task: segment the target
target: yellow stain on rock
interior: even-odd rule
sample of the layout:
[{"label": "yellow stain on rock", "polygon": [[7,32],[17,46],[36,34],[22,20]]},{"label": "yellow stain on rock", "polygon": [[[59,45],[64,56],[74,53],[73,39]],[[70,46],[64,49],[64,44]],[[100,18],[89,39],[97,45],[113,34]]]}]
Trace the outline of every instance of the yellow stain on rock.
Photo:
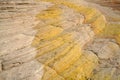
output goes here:
[{"label": "yellow stain on rock", "polygon": [[[55,40],[52,40],[50,41],[50,44],[46,45],[43,44],[43,45],[40,45],[37,48],[38,49],[38,54],[37,55],[37,57],[40,56],[45,53],[57,48],[57,47],[59,47],[64,44],[65,42],[69,42],[71,40],[71,36],[69,34],[64,35],[55,39]],[[44,46],[43,46],[44,45]]]},{"label": "yellow stain on rock", "polygon": [[108,23],[102,33],[103,36],[115,38],[120,45],[120,24],[116,23]]},{"label": "yellow stain on rock", "polygon": [[57,5],[55,5],[39,13],[36,17],[39,19],[54,19],[59,18],[60,14],[62,13],[61,9],[57,8]]},{"label": "yellow stain on rock", "polygon": [[[47,59],[49,59],[42,63],[44,63],[45,67],[45,71],[42,80],[86,80],[86,78],[89,78],[92,74],[93,69],[96,67],[98,61],[97,57],[90,52],[88,51],[87,53],[83,54],[84,52],[81,51],[81,47],[73,38],[71,33],[64,33],[64,29],[62,27],[58,27],[60,26],[62,26],[58,24],[60,20],[62,12],[62,10],[59,6],[58,8],[59,5],[67,6],[67,7],[72,9],[77,12],[82,14],[85,16],[85,20],[84,23],[91,24],[93,31],[94,29],[95,34],[105,35],[110,36],[114,36],[114,34],[116,39],[119,43],[120,41],[120,32],[119,25],[117,24],[108,24],[103,14],[97,10],[93,8],[89,7],[81,6],[82,5],[77,5],[73,3],[63,0],[41,0],[53,3],[54,5],[45,10],[40,12],[36,17],[40,20],[45,20],[49,21],[42,27],[38,26],[36,29],[38,30],[34,39],[32,45],[37,48],[37,52],[38,50],[36,57],[40,63],[41,62],[43,61],[39,61],[39,58],[42,56],[51,52],[51,56],[52,54],[53,56],[52,51],[59,49],[62,46],[67,43],[69,43],[70,44],[59,52],[56,52],[59,54],[54,53],[54,57],[50,58],[51,59],[45,58]],[[59,26],[57,26],[55,25],[59,25]],[[62,34],[63,33],[65,34]]]},{"label": "yellow stain on rock", "polygon": [[41,0],[44,1],[51,2],[55,4],[62,5],[66,6],[82,14],[85,16],[85,23],[92,24],[94,24],[92,26],[94,31],[96,34],[100,34],[100,32],[104,29],[106,25],[106,21],[104,16],[101,14],[103,13],[101,13],[94,8],[90,7],[87,7],[75,4],[64,0],[59,1],[55,0]]},{"label": "yellow stain on rock", "polygon": [[45,65],[52,66],[54,62],[62,57],[69,52],[69,50],[73,47],[74,43],[73,45],[72,43],[68,45],[63,49],[61,50],[63,51],[59,51],[58,49],[58,53],[56,50],[56,55],[50,59],[45,63]]},{"label": "yellow stain on rock", "polygon": [[96,56],[92,54],[90,53],[92,52],[82,52],[86,54],[82,54],[78,60],[69,68],[60,74],[61,75],[66,79],[64,80],[85,80],[91,76],[92,75],[92,71],[95,67],[98,59],[97,56]]},{"label": "yellow stain on rock", "polygon": [[75,62],[78,58],[79,60],[80,55],[81,57],[81,53],[80,46],[79,45],[75,45],[70,51],[70,52],[67,53],[65,57],[64,55],[61,59],[60,57],[60,60],[56,61],[56,62],[53,67],[58,73],[62,72]]},{"label": "yellow stain on rock", "polygon": [[42,30],[38,30],[38,31],[33,42],[33,45],[36,45],[43,41],[48,40],[56,36],[62,32],[64,30],[62,28],[56,27],[49,25],[51,26],[46,27],[48,28],[45,27],[43,31],[43,28]]}]

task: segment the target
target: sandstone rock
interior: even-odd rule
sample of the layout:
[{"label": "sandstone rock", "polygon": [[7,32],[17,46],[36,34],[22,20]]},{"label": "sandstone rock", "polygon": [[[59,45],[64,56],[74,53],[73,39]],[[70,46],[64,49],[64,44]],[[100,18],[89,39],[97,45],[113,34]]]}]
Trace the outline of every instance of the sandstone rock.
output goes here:
[{"label": "sandstone rock", "polygon": [[43,65],[39,63],[35,60],[31,61],[22,65],[18,67],[15,67],[9,70],[4,71],[1,73],[0,74],[0,80],[25,80],[23,79],[28,80],[26,79],[30,80],[34,80],[33,79],[39,80],[42,75],[44,70],[43,69]]},{"label": "sandstone rock", "polygon": [[[54,69],[53,67],[53,69],[46,67],[47,72],[46,70],[45,73],[43,77],[43,80],[71,80],[69,79],[78,80],[76,79],[86,80],[86,78],[89,78],[92,73],[92,71],[95,67],[98,61],[98,59],[96,55],[90,51],[83,51],[83,55],[81,55],[81,56],[77,61],[72,64],[70,64],[72,65],[68,67],[70,68],[65,69],[65,68],[68,64],[69,62],[65,64],[60,64],[64,67],[59,67],[58,65],[58,67],[60,70],[61,71],[55,70],[57,68]],[[72,61],[70,59],[67,61]],[[62,73],[61,69],[62,71],[64,68],[64,70]],[[64,58],[63,61],[65,61]],[[89,66],[90,65],[92,66]],[[85,70],[87,71],[84,71]]]},{"label": "sandstone rock", "polygon": [[94,74],[93,79],[94,80],[118,80],[113,78],[115,73],[115,70],[117,69],[113,68],[102,68],[101,70]]},{"label": "sandstone rock", "polygon": [[90,51],[91,50],[96,53],[97,56],[101,59],[108,59],[114,57],[117,53],[118,55],[119,49],[120,51],[119,45],[118,45],[114,42],[112,42],[108,39],[96,39],[90,47]]},{"label": "sandstone rock", "polygon": [[[119,5],[120,7],[119,3],[119,0],[112,0],[110,1],[106,0],[108,1],[101,0],[103,1],[99,0],[94,0],[93,2],[100,4],[100,5],[112,7],[113,9],[117,9],[120,10]],[[87,0],[85,1],[90,1],[91,2],[93,0]]]},{"label": "sandstone rock", "polygon": [[[43,65],[39,63],[35,60],[34,59],[36,55],[36,49],[31,46],[32,40],[33,40],[36,33],[36,30],[33,30],[33,28],[37,23],[38,25],[38,20],[36,20],[35,15],[39,13],[38,12],[45,9],[52,5],[49,3],[43,2],[39,2],[41,3],[31,0],[20,0],[18,1],[14,0],[8,1],[10,0],[1,0],[0,3],[0,80],[38,80],[42,78],[43,72]],[[2,64],[1,62],[2,60]]]},{"label": "sandstone rock", "polygon": [[119,80],[119,75],[120,75],[119,71],[119,67],[120,67],[118,60],[119,61],[120,54],[119,56],[120,50],[119,45],[117,44],[115,40],[109,39],[95,39],[91,45],[90,47],[89,45],[89,49],[96,54],[99,58],[99,64],[95,69],[94,74],[92,78],[95,80],[107,80],[105,79],[112,80]]},{"label": "sandstone rock", "polygon": [[[119,25],[120,16],[118,15],[119,11],[115,11],[108,7],[108,5],[104,5],[107,7],[104,7],[95,3],[94,0],[88,3],[87,0],[59,0],[61,1],[53,0],[36,0],[38,1],[30,0],[0,0],[0,62],[0,76],[0,80],[87,80],[91,79],[98,80],[103,80],[107,79],[112,80],[119,80],[120,71],[120,67],[119,60],[120,56],[119,51],[120,53],[119,42],[119,36],[120,32]],[[107,39],[107,37],[115,38],[117,40],[111,39]],[[102,36],[104,38],[98,38]],[[98,0],[97,2],[101,4]]]},{"label": "sandstone rock", "polygon": [[0,59],[0,73],[2,70],[2,61]]}]

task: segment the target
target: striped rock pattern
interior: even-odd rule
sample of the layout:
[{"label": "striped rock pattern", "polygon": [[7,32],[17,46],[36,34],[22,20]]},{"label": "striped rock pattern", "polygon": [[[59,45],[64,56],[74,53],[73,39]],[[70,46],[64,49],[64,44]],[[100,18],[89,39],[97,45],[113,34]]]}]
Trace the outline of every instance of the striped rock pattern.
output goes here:
[{"label": "striped rock pattern", "polygon": [[37,1],[31,0],[0,0],[0,80],[120,80],[120,46],[119,48],[120,42],[120,18],[119,11],[115,11],[108,7],[104,7],[91,1],[89,2],[82,0],[59,0],[61,1],[53,0],[35,0]]},{"label": "striped rock pattern", "polygon": [[43,71],[43,66],[45,66],[41,64],[36,60],[35,59],[36,53],[36,49],[35,48],[31,46],[32,40],[33,40],[36,33],[36,29],[35,31],[33,28],[38,22],[35,17],[36,14],[38,14],[38,12],[45,9],[49,6],[52,5],[44,2],[39,2],[39,3],[32,0],[0,0],[0,80],[38,80],[42,77]]}]

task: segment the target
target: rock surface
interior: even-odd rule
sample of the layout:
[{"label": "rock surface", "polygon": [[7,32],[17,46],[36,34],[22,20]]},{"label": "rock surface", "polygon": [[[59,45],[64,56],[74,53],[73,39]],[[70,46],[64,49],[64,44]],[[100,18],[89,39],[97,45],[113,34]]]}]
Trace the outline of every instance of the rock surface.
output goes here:
[{"label": "rock surface", "polygon": [[[0,0],[0,80],[120,80],[120,22],[119,0],[114,0],[110,2],[106,2],[102,0],[59,0],[61,1],[53,0]],[[109,5],[113,3],[113,6]]]},{"label": "rock surface", "polygon": [[42,77],[43,73],[43,70],[44,72],[42,64],[40,64],[36,61],[34,60],[32,61],[31,61],[22,65],[18,67],[12,68],[6,71],[3,71],[0,75],[0,80],[35,80],[33,79],[38,80]]},{"label": "rock surface", "polygon": [[94,52],[94,54],[95,52],[97,56],[101,59],[109,59],[113,57],[117,54],[119,54],[120,50],[119,45],[118,45],[113,41],[115,40],[107,39],[95,39],[95,41],[93,41],[93,43],[87,48],[90,50]]}]

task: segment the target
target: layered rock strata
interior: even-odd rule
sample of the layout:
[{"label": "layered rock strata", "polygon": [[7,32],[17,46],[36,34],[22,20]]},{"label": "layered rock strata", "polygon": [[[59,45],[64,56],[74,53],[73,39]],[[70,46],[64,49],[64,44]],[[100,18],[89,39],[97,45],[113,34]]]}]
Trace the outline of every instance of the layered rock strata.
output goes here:
[{"label": "layered rock strata", "polygon": [[52,4],[50,4],[43,2],[38,2],[31,0],[0,0],[0,80],[38,80],[42,77],[43,73],[43,66],[45,65],[40,64],[36,59],[35,61],[36,52],[37,52],[35,48],[31,46],[32,40],[33,40],[36,33],[36,29],[35,31],[33,28],[38,22],[35,17],[38,12],[45,9],[51,5]]},{"label": "layered rock strata", "polygon": [[[82,0],[59,0],[61,1],[53,0],[36,0],[38,1],[28,0],[0,0],[0,58],[0,80],[119,80],[120,78],[120,46],[119,48],[120,40],[120,18],[119,11],[114,11],[107,7],[103,7],[100,5],[96,4],[91,1],[89,2]],[[106,13],[107,11],[111,11],[107,14]]]}]

